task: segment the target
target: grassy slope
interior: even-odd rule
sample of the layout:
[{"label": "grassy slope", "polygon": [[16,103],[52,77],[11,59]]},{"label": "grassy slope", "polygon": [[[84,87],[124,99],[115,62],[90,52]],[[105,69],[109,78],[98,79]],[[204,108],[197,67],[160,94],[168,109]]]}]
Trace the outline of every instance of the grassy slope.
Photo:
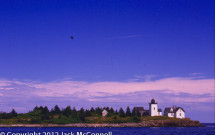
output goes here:
[{"label": "grassy slope", "polygon": [[[181,121],[181,119],[171,118],[164,116],[152,117],[148,116],[136,117],[135,119],[132,117],[120,117],[117,115],[112,116],[108,117],[104,117],[96,115],[90,116],[91,117],[86,117],[84,122],[77,118],[71,117],[73,116],[67,117],[63,116],[55,115],[48,120],[40,120],[40,114],[34,113],[29,113],[25,114],[20,114],[16,117],[8,119],[0,119],[0,124],[43,124],[47,123],[54,124],[61,124],[80,123],[131,123],[144,121],[159,120],[168,120],[173,122],[180,121]],[[188,119],[183,119],[186,120],[190,120]]]}]

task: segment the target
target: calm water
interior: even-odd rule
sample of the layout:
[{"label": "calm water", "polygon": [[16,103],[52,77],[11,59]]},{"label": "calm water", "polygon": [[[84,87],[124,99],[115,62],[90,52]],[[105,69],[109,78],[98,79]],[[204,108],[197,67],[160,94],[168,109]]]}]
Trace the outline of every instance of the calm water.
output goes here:
[{"label": "calm water", "polygon": [[160,127],[156,128],[151,127],[137,128],[60,128],[62,127],[54,128],[0,128],[0,135],[215,135],[215,123],[211,124],[206,124],[205,123],[206,127]]}]

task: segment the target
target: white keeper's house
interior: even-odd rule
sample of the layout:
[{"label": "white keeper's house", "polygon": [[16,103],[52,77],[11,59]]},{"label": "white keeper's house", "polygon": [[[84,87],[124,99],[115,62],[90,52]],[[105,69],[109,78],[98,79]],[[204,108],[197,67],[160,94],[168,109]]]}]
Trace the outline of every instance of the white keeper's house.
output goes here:
[{"label": "white keeper's house", "polygon": [[173,107],[165,108],[164,112],[164,116],[172,117],[179,118],[185,118],[185,112],[183,108],[174,106]]}]

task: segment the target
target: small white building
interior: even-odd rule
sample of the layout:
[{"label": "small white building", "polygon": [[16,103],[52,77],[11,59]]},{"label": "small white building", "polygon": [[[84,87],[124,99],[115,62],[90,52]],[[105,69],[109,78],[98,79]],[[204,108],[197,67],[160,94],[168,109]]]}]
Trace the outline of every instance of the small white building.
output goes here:
[{"label": "small white building", "polygon": [[155,103],[155,99],[152,99],[150,103],[149,104],[149,115],[152,116],[162,116],[162,110],[157,108],[159,107],[158,106],[156,102]]},{"label": "small white building", "polygon": [[102,111],[102,116],[106,116],[108,113],[105,109]]},{"label": "small white building", "polygon": [[160,109],[158,109],[158,116],[162,116],[162,110]]},{"label": "small white building", "polygon": [[173,107],[167,108],[165,108],[164,115],[165,116],[179,118],[185,118],[185,112],[183,108],[174,106]]}]

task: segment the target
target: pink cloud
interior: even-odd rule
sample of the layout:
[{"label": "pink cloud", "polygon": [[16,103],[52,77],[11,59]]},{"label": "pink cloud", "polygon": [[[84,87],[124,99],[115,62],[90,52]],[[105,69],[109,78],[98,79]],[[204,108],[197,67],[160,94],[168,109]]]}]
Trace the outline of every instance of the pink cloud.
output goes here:
[{"label": "pink cloud", "polygon": [[[62,97],[70,95],[74,95],[79,98],[84,98],[90,100],[98,100],[94,97],[103,97],[107,95],[107,94],[111,94],[115,95],[122,94],[138,92],[151,91],[161,91],[165,93],[170,93],[175,94],[179,93],[202,94],[207,94],[214,95],[214,79],[196,79],[185,77],[173,77],[169,78],[165,78],[153,81],[149,80],[141,82],[97,82],[75,81],[56,81],[44,83],[38,82],[30,82],[12,81],[6,80],[0,81],[0,96],[3,95],[3,91],[9,90],[16,89],[12,84],[24,85],[36,89],[30,93],[34,95],[42,97]],[[205,102],[213,99],[212,98],[204,98],[198,99],[198,101]],[[197,98],[192,99],[190,96],[189,98],[183,100],[186,101],[193,101]],[[180,99],[174,98],[175,101]]]}]

